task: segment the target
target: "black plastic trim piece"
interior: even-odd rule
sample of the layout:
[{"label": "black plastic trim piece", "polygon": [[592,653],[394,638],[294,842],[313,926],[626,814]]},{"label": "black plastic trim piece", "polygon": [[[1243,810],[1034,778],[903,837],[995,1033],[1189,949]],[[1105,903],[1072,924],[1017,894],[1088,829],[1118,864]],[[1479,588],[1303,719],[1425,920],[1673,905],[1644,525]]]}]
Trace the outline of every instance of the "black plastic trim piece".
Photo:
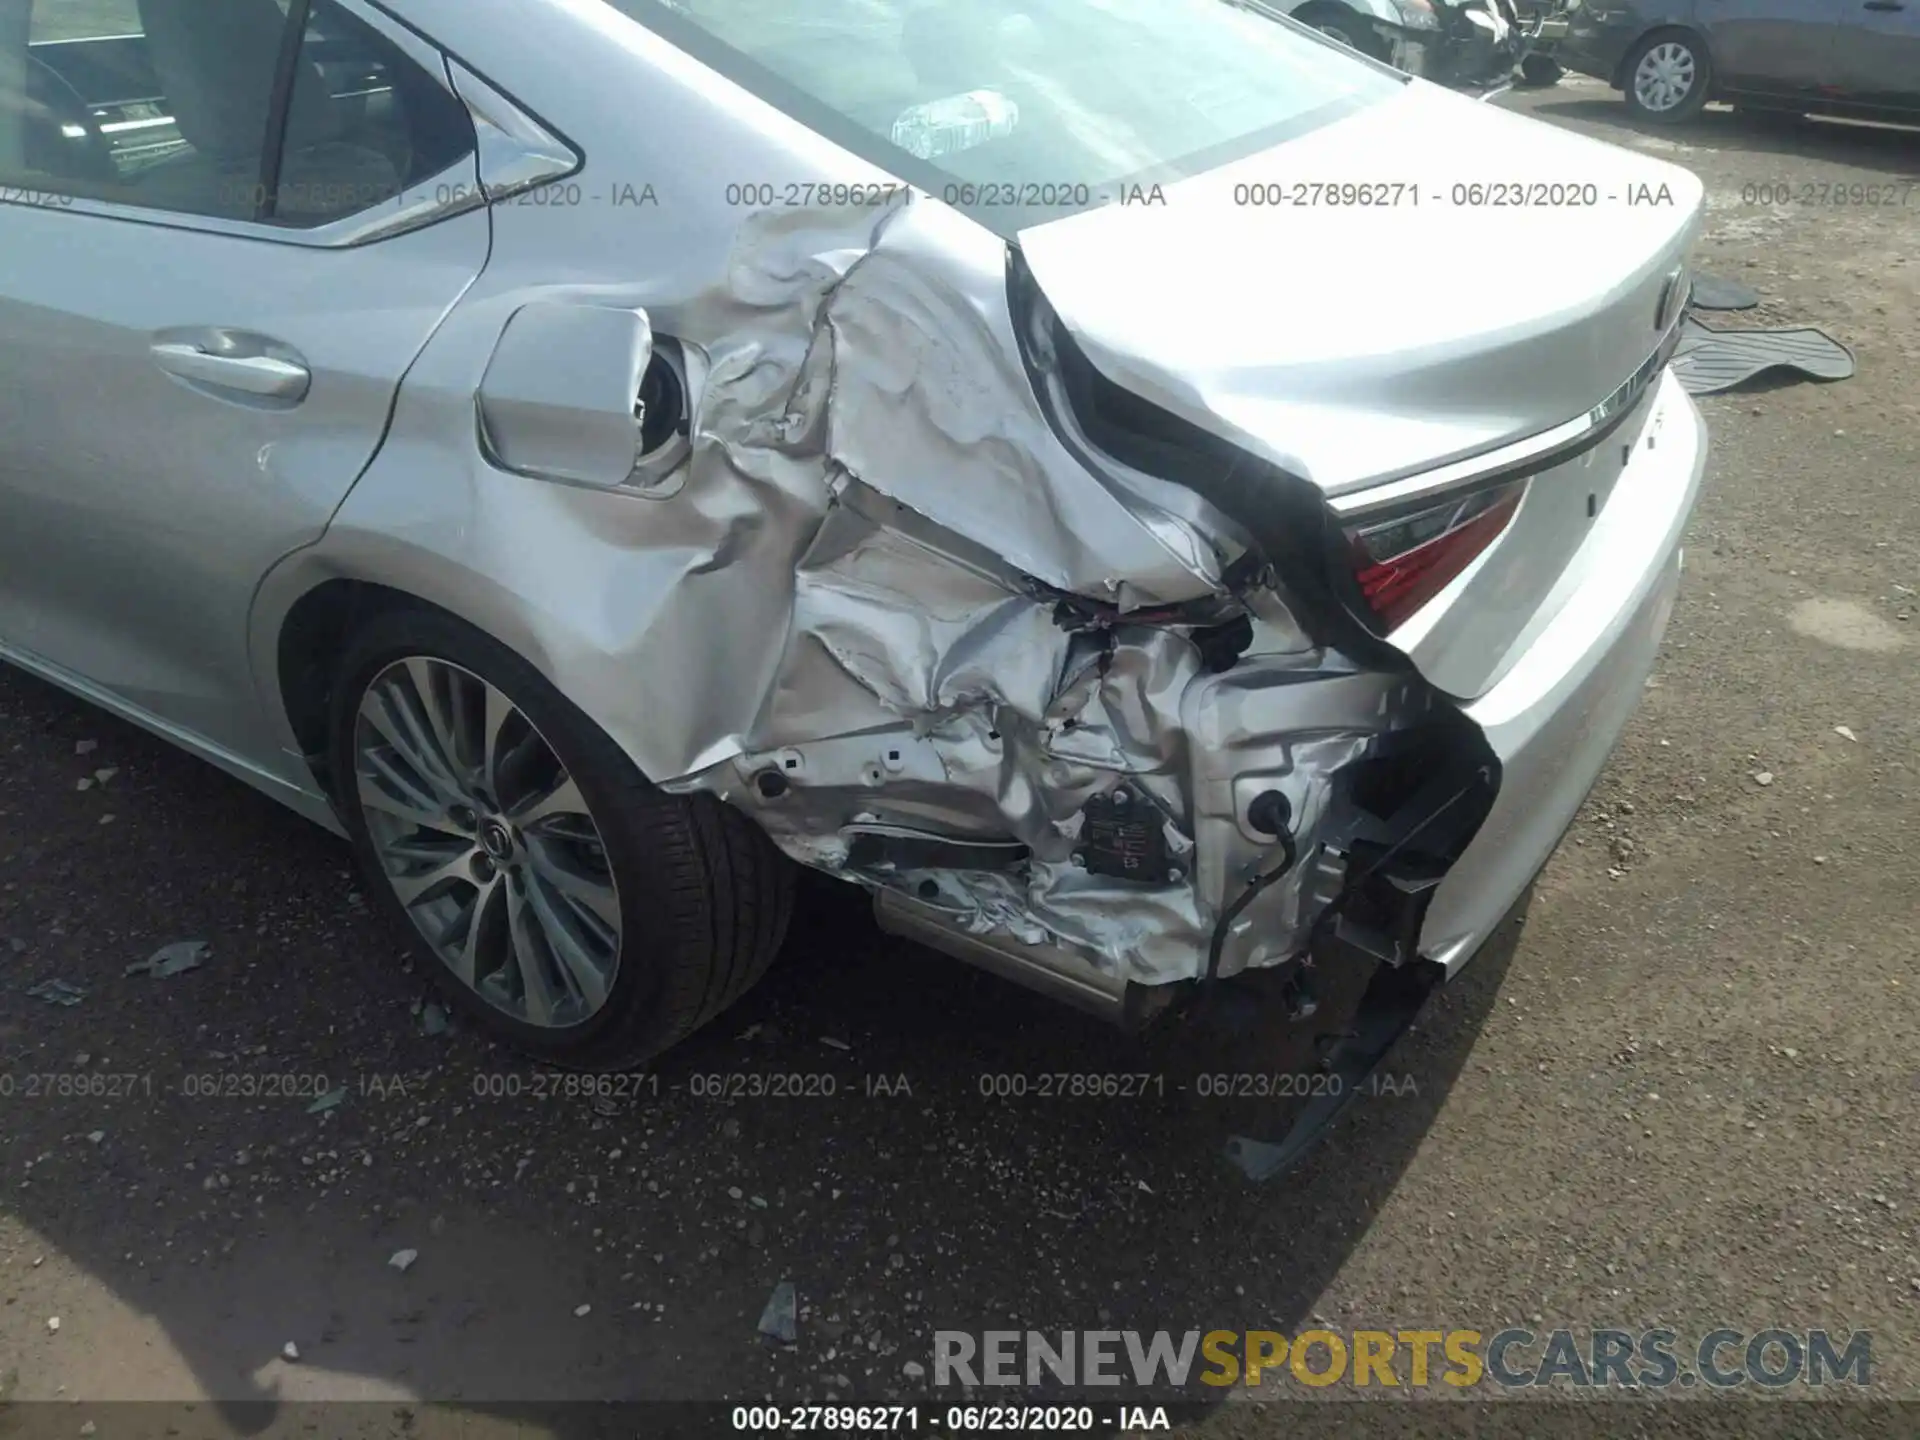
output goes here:
[{"label": "black plastic trim piece", "polygon": [[1227,1141],[1226,1157],[1249,1179],[1259,1183],[1277,1178],[1298,1165],[1328,1134],[1333,1124],[1366,1086],[1366,1081],[1416,1019],[1445,972],[1429,961],[1397,967],[1379,965],[1368,985],[1353,1024],[1329,1060],[1330,1074],[1339,1077],[1339,1085],[1316,1088],[1283,1138],[1277,1144],[1237,1135]]},{"label": "black plastic trim piece", "polygon": [[[1311,638],[1370,667],[1398,673],[1411,669],[1411,662],[1361,617],[1370,614],[1345,558],[1345,539],[1319,487],[1135,395],[1101,375],[1062,324],[1053,324],[1051,338],[1057,367],[1053,373],[1064,390],[1075,424],[1064,423],[1045,373],[1033,354],[1031,326],[1043,297],[1017,246],[1008,246],[1008,300],[1023,364],[1037,401],[1062,446],[1094,474],[1103,471],[1103,457],[1193,491],[1242,528],[1286,592]],[[1109,414],[1116,403],[1125,405],[1134,424],[1122,425]],[[1093,448],[1079,441],[1076,426]]]},{"label": "black plastic trim piece", "polygon": [[847,864],[854,869],[1000,871],[1015,869],[1027,862],[1031,854],[1028,846],[1014,839],[977,839],[914,831],[899,827],[866,827],[855,825],[843,832],[848,838]]},{"label": "black plastic trim piece", "polygon": [[283,162],[285,139],[290,120],[291,103],[308,26],[312,0],[292,0],[287,14],[269,97],[267,133],[264,140],[260,176],[260,190],[253,218],[256,223],[270,223],[277,213],[279,181]]}]

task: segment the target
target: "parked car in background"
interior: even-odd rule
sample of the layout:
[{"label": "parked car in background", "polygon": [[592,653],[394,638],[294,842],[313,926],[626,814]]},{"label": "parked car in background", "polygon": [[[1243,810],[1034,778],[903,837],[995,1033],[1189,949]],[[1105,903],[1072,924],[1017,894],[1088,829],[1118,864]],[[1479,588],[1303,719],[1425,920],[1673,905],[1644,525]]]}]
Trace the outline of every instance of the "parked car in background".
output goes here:
[{"label": "parked car in background", "polygon": [[1437,13],[1429,0],[1264,0],[1270,7],[1337,40],[1360,53],[1384,61],[1411,74],[1424,74],[1429,62],[1429,49],[1437,44],[1440,29]]},{"label": "parked car in background", "polygon": [[1456,89],[1481,90],[1507,84],[1523,57],[1522,28],[1512,0],[1256,0],[1358,51],[1416,76]]},{"label": "parked car in background", "polygon": [[1622,91],[1630,111],[1651,122],[1678,123],[1694,116],[1712,99],[1747,107],[1907,122],[1920,121],[1920,0],[1568,0],[1567,32],[1553,53],[1568,69],[1603,80]]},{"label": "parked car in background", "polygon": [[[1667,621],[1707,448],[1702,417],[1672,375],[1704,193],[1689,171],[1421,84],[1256,8],[1210,0],[498,0],[31,0],[0,38],[0,655],[192,751],[349,840],[382,906],[468,1015],[536,1056],[599,1070],[642,1063],[738,999],[776,954],[800,865],[868,890],[882,926],[1128,1025],[1237,992],[1304,1021],[1322,976],[1383,977],[1396,1025],[1480,948],[1552,853],[1637,704]],[[1519,206],[1549,266],[1433,268],[1426,256],[1503,253]]]},{"label": "parked car in background", "polygon": [[1569,26],[1562,0],[1513,0],[1516,18],[1523,35],[1519,76],[1515,83],[1522,88],[1546,88],[1558,83],[1566,69],[1554,55]]}]

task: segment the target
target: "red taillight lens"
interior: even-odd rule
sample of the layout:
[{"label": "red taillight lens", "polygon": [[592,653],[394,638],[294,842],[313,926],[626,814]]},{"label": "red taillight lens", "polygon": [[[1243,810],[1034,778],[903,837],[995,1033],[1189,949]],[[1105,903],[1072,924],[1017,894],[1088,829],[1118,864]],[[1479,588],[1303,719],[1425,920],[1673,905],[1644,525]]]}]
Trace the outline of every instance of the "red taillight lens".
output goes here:
[{"label": "red taillight lens", "polygon": [[1523,479],[1500,486],[1483,489],[1384,518],[1369,518],[1345,527],[1356,579],[1367,602],[1386,630],[1395,629],[1454,579],[1507,527],[1518,508],[1528,483]]}]

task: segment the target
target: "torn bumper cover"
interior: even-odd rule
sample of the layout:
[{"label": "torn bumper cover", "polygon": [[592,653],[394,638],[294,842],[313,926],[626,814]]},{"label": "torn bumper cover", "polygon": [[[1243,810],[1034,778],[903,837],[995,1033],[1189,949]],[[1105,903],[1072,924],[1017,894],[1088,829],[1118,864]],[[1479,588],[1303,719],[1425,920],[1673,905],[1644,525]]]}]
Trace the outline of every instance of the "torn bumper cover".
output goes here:
[{"label": "torn bumper cover", "polygon": [[[1424,904],[1493,801],[1500,766],[1477,729],[1409,665],[1320,592],[1329,514],[1317,493],[1205,436],[1180,463],[1155,464],[1151,434],[1098,434],[1100,400],[1070,393],[1087,378],[1019,327],[1032,319],[1018,261],[995,306],[981,303],[984,275],[951,264],[970,245],[951,213],[903,208],[828,296],[784,417],[761,437],[786,462],[818,455],[825,505],[795,558],[791,617],[757,715],[731,754],[670,782],[669,789],[708,791],[750,813],[792,858],[876,891],[881,924],[1115,1019],[1140,1019],[1191,985],[1300,960],[1316,942],[1341,942],[1396,965],[1414,957]],[[722,442],[696,424],[695,467]],[[724,452],[739,467],[748,448],[733,441]]]},{"label": "torn bumper cover", "polygon": [[[756,635],[727,684],[759,695],[753,716],[728,734],[677,735],[672,746],[698,763],[664,771],[667,789],[709,792],[751,814],[792,859],[872,889],[882,925],[1115,1019],[1136,1021],[1208,983],[1337,951],[1394,969],[1420,957],[1456,970],[1543,864],[1612,745],[1650,666],[1704,452],[1697,412],[1658,375],[1630,410],[1635,433],[1668,429],[1664,450],[1614,462],[1611,499],[1580,545],[1611,547],[1605,581],[1569,576],[1517,659],[1471,702],[1451,698],[1357,618],[1333,555],[1342,535],[1321,489],[1104,381],[1059,333],[1014,251],[951,210],[901,203],[822,291],[813,327],[783,386],[784,413],[723,429],[733,387],[768,394],[770,356],[699,355],[686,501],[719,477],[779,475],[778,535],[750,539],[733,516],[730,546],[791,541],[791,601],[782,632]],[[697,572],[723,575],[724,545]]]},{"label": "torn bumper cover", "polygon": [[[908,536],[913,517],[896,514],[889,529],[868,513],[878,497],[849,483],[800,564],[794,635],[761,744],[702,776],[701,784],[748,810],[793,858],[880,890],[882,923],[921,921],[912,933],[938,943],[928,920],[1056,972],[1067,955],[1109,982],[1093,1009],[1116,1004],[1125,985],[1200,979],[1220,915],[1292,840],[1300,862],[1236,916],[1217,959],[1220,976],[1303,954],[1311,923],[1338,893],[1355,845],[1387,845],[1396,771],[1412,757],[1421,773],[1475,747],[1470,733],[1417,676],[1361,670],[1326,650],[1243,658],[1227,673],[1208,673],[1203,627],[1063,624],[1055,606],[967,570]],[[822,734],[830,714],[860,723]]]}]

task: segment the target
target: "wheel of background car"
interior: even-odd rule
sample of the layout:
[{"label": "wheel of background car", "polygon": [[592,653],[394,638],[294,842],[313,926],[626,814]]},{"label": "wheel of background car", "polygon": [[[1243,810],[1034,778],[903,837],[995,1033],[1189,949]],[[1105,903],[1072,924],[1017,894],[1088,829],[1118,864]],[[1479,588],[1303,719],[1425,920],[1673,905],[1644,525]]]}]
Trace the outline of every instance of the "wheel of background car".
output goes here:
[{"label": "wheel of background car", "polygon": [[29,54],[27,58],[33,74],[32,84],[58,113],[59,121],[77,126],[84,132],[85,147],[80,153],[86,156],[82,173],[58,177],[104,184],[112,184],[119,177],[111,146],[86,100],[61,73],[39,57]]},{"label": "wheel of background car", "polygon": [[1541,54],[1530,54],[1523,58],[1520,65],[1521,79],[1526,88],[1549,88],[1557,84],[1565,75],[1564,67],[1550,56]]},{"label": "wheel of background car", "polygon": [[784,934],[792,901],[792,866],[752,821],[709,795],[673,796],[650,784],[616,745],[523,659],[474,628],[440,611],[404,610],[378,617],[353,639],[339,665],[331,713],[331,766],[337,802],[361,865],[393,919],[409,930],[454,1003],[482,1027],[541,1059],[589,1071],[630,1068],[676,1043],[732,1003],[766,971]]},{"label": "wheel of background car", "polygon": [[1661,124],[1679,123],[1697,115],[1707,102],[1711,81],[1711,67],[1703,44],[1692,34],[1672,30],[1653,33],[1639,41],[1624,62],[1622,70],[1624,96],[1629,109],[1639,117]]}]

